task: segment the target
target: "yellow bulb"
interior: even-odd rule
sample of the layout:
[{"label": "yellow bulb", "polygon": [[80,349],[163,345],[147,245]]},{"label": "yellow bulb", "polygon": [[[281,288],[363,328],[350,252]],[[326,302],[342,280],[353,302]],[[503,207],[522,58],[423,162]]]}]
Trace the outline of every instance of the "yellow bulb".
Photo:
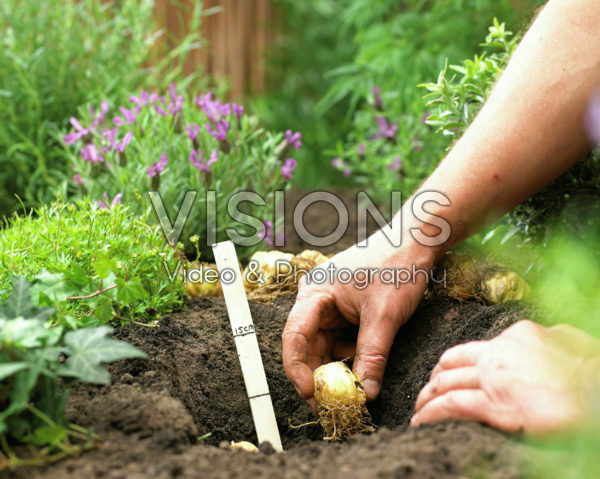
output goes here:
[{"label": "yellow bulb", "polygon": [[336,402],[340,402],[344,404],[349,404],[364,405],[366,401],[366,395],[362,384],[358,375],[350,370],[344,362],[333,362],[321,366],[314,371],[314,386],[315,390],[314,395],[316,401],[321,405],[327,405]]},{"label": "yellow bulb", "polygon": [[258,453],[260,451],[259,450],[255,445],[251,443],[246,441],[242,441],[238,442],[231,441],[229,448],[232,450],[242,450],[248,452]]}]

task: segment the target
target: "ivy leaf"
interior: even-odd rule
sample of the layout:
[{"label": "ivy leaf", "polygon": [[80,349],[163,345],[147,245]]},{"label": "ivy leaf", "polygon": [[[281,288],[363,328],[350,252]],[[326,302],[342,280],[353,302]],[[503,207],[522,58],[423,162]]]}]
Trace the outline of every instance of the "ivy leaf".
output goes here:
[{"label": "ivy leaf", "polygon": [[0,307],[0,315],[6,318],[28,317],[32,309],[30,298],[29,284],[27,280],[24,276],[14,276],[12,282],[13,288],[4,306]]},{"label": "ivy leaf", "polygon": [[28,367],[28,364],[25,362],[13,362],[15,363],[0,364],[0,381],[14,374],[19,371],[24,369]]},{"label": "ivy leaf", "polygon": [[112,320],[115,314],[112,304],[112,299],[108,296],[100,296],[96,303],[95,308],[94,315],[98,320],[100,324],[105,324]]},{"label": "ivy leaf", "polygon": [[115,272],[118,270],[117,263],[116,259],[107,257],[105,254],[99,256],[97,260],[93,264],[93,268],[97,275],[101,279],[106,279],[111,272]]},{"label": "ivy leaf", "polygon": [[105,385],[110,384],[110,376],[107,370],[101,363],[113,361],[124,358],[144,358],[146,354],[128,343],[107,338],[106,336],[112,333],[113,328],[106,326],[92,327],[70,332],[65,335],[65,353],[69,356],[64,365],[59,369],[59,373],[64,376],[74,377],[84,382],[96,383]]},{"label": "ivy leaf", "polygon": [[142,284],[141,279],[136,277],[126,282],[121,278],[116,278],[117,290],[117,300],[125,304],[129,304],[138,300],[146,299],[148,295]]}]

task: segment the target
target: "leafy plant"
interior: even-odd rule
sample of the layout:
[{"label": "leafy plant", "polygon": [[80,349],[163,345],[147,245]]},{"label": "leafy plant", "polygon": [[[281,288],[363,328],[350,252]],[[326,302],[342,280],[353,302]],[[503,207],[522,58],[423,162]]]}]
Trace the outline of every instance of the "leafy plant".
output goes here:
[{"label": "leafy plant", "polygon": [[[597,232],[597,220],[600,209],[600,155],[595,151],[541,191],[518,206],[506,217],[506,222],[489,231],[485,239],[489,241],[493,236],[502,235],[501,244],[518,234],[521,244],[545,244],[556,231],[575,235],[584,235],[591,231]],[[429,83],[421,85],[430,92],[424,96],[432,113],[427,119],[427,124],[434,126],[445,138],[454,139],[460,137],[470,124],[489,95],[496,80],[500,76],[517,45],[518,38],[510,38],[512,34],[496,18],[483,45],[485,53],[466,60],[460,65],[446,65],[439,75],[436,83]],[[451,148],[452,142],[447,141],[447,148]],[[574,214],[567,215],[568,210]]]},{"label": "leafy plant", "polygon": [[47,0],[42,2],[14,0],[3,0],[0,4],[0,122],[0,215],[8,214],[19,206],[16,194],[29,206],[53,200],[60,185],[61,172],[65,169],[57,131],[65,126],[81,104],[106,100],[116,103],[126,100],[129,93],[145,85],[165,86],[175,78],[180,77],[186,53],[200,45],[198,33],[202,17],[202,2],[196,2],[186,21],[190,34],[178,41],[177,46],[163,54],[157,42],[164,33],[160,29],[154,0]]},{"label": "leafy plant", "polygon": [[[68,392],[68,387],[74,380],[100,384],[110,384],[110,375],[102,364],[124,358],[136,358],[145,357],[144,353],[127,343],[106,338],[113,330],[105,326],[85,328],[69,332],[61,326],[53,328],[47,327],[47,322],[55,312],[51,307],[35,307],[31,302],[29,285],[25,277],[14,277],[11,293],[0,312],[0,410],[0,467],[38,464],[59,459],[67,455],[75,454],[88,447],[95,436],[84,429],[68,423],[64,416],[64,408]],[[34,444],[40,448],[37,456],[20,460],[12,451],[9,442]],[[72,439],[79,440],[79,445],[71,443]],[[60,388],[60,378],[65,386]]]},{"label": "leafy plant", "polygon": [[[495,14],[514,22],[517,15],[512,1],[493,2],[485,0],[402,1],[383,0],[375,5],[365,0],[349,0],[340,21],[346,30],[354,33],[356,52],[353,62],[333,69],[329,74],[336,80],[317,108],[318,113],[325,112],[340,101],[348,100],[352,117],[352,127],[347,136],[326,151],[348,183],[361,186],[375,199],[383,200],[391,189],[401,190],[406,198],[441,161],[449,139],[437,134],[425,121],[431,113],[417,85],[435,76],[448,63],[456,62],[471,54],[477,45],[477,40]],[[540,1],[520,2],[529,8]]]},{"label": "leafy plant", "polygon": [[424,96],[427,106],[432,112],[427,118],[426,123],[437,128],[437,131],[448,137],[459,138],[466,129],[487,98],[494,84],[503,71],[518,43],[518,37],[512,38],[512,32],[506,30],[505,23],[500,24],[498,20],[494,19],[493,25],[489,28],[489,32],[482,46],[485,50],[483,54],[475,56],[473,60],[469,59],[465,60],[462,65],[449,65],[447,61],[439,74],[436,83],[426,83],[419,86],[427,89],[429,93]]},{"label": "leafy plant", "polygon": [[100,208],[97,202],[85,199],[74,204],[59,201],[39,209],[27,216],[13,216],[0,233],[0,249],[4,252],[0,258],[0,289],[8,290],[12,275],[22,275],[33,281],[32,290],[34,304],[56,308],[53,323],[73,328],[107,323],[114,319],[125,321],[147,321],[181,307],[184,288],[179,278],[171,280],[167,271],[177,271],[177,248],[168,247],[160,228],[147,225],[147,216],[136,216],[131,209],[117,205],[110,210]]},{"label": "leafy plant", "polygon": [[[170,213],[170,218],[176,218],[190,191],[195,192],[197,200],[188,212],[182,238],[186,240],[193,235],[200,239],[199,250],[206,256],[211,256],[210,243],[225,239],[225,229],[233,227],[243,236],[261,235],[268,241],[274,202],[272,192],[285,188],[298,162],[290,155],[301,147],[301,134],[289,130],[285,133],[273,133],[260,128],[255,117],[244,114],[243,107],[234,103],[223,103],[210,93],[195,98],[185,93],[178,94],[174,83],[165,97],[143,91],[126,106],[111,108],[103,102],[98,112],[82,120],[86,127],[73,118],[73,130],[64,136],[65,145],[76,145],[66,150],[74,176],[69,179],[75,196],[88,195],[98,201],[100,207],[106,208],[121,201],[141,213],[150,209],[149,192],[159,192],[152,200],[160,219]],[[237,221],[227,205],[231,195],[248,190],[263,198],[246,201],[244,213],[254,216],[254,223]],[[215,205],[216,237],[207,242],[207,215],[214,214],[210,202]],[[253,248],[239,249],[242,257],[248,256]],[[215,192],[213,201],[208,196],[209,192]],[[87,114],[87,109],[81,109],[82,116]]]}]

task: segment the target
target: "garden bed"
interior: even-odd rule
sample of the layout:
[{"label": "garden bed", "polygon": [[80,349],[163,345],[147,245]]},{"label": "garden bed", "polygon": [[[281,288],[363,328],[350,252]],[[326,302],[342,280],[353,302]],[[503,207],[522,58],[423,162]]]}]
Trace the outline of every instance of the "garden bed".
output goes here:
[{"label": "garden bed", "polygon": [[[519,463],[517,452],[528,449],[517,439],[476,423],[450,422],[414,429],[407,426],[416,396],[441,353],[450,346],[473,339],[491,338],[522,316],[517,308],[504,305],[489,307],[475,303],[455,304],[426,300],[413,317],[401,330],[394,344],[381,394],[369,407],[375,424],[381,428],[373,435],[354,438],[340,445],[323,442],[318,425],[292,430],[287,423],[300,424],[312,419],[311,409],[298,396],[286,378],[282,367],[280,337],[285,320],[294,300],[293,296],[282,296],[272,305],[252,303],[251,307],[285,450],[285,454],[253,454],[226,450],[217,446],[224,441],[239,440],[256,441],[250,410],[224,303],[221,298],[190,300],[185,311],[162,319],[157,328],[127,327],[118,330],[116,337],[130,342],[148,353],[148,359],[122,360],[109,367],[114,381],[111,386],[77,385],[71,394],[67,411],[70,420],[83,426],[93,427],[104,440],[101,446],[77,458],[71,458],[42,469],[18,470],[14,477],[23,478],[105,477],[110,478],[183,477],[341,477],[350,472],[356,477],[373,477],[378,474],[387,477],[454,477],[486,470],[496,477],[518,477]],[[212,434],[201,440],[196,439],[208,433]]]},{"label": "garden bed", "polygon": [[[482,474],[486,477],[520,477],[522,455],[531,451],[518,437],[507,435],[480,424],[461,422],[447,422],[415,429],[408,426],[416,398],[441,354],[451,346],[471,340],[491,338],[525,315],[517,303],[489,306],[473,302],[462,304],[426,298],[411,319],[401,328],[392,349],[382,390],[377,400],[368,406],[378,430],[375,434],[354,437],[341,445],[325,442],[319,425],[293,429],[288,424],[298,425],[314,420],[311,409],[297,394],[285,376],[281,356],[281,334],[295,296],[278,296],[271,304],[251,302],[251,309],[285,452],[281,454],[233,452],[220,446],[233,440],[257,442],[252,417],[223,298],[188,299],[184,311],[161,318],[157,327],[127,326],[117,329],[113,338],[128,341],[148,354],[147,359],[122,360],[108,366],[114,383],[108,387],[78,383],[71,392],[67,408],[68,420],[93,429],[104,439],[99,447],[76,458],[71,458],[41,469],[20,469],[8,476],[20,479],[79,477],[116,479],[196,477],[347,477],[460,477]],[[322,202],[306,210],[305,223],[313,234],[326,235],[335,228],[333,208]],[[326,253],[338,252],[356,242],[356,203],[351,192],[337,192],[349,209],[350,224],[346,234],[334,245],[322,249]],[[294,232],[289,219],[286,226],[286,250],[297,252],[308,246]],[[289,209],[303,194],[294,190],[287,199]]]}]

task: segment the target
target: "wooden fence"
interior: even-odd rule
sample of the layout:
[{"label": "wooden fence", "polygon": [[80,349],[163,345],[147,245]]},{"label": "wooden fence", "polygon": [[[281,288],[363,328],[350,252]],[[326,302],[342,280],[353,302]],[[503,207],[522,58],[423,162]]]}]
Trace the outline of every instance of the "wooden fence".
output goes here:
[{"label": "wooden fence", "polygon": [[[209,44],[205,47],[192,51],[185,66],[186,72],[191,72],[200,66],[206,73],[219,76],[226,76],[231,82],[231,98],[241,101],[248,92],[263,93],[265,86],[265,55],[274,33],[273,25],[276,19],[276,11],[271,0],[204,0],[202,7],[206,10],[218,7],[218,12],[204,17],[201,35]],[[157,16],[165,23],[164,27],[177,38],[186,32],[180,32],[182,17],[184,21],[196,0],[156,0]]]}]

